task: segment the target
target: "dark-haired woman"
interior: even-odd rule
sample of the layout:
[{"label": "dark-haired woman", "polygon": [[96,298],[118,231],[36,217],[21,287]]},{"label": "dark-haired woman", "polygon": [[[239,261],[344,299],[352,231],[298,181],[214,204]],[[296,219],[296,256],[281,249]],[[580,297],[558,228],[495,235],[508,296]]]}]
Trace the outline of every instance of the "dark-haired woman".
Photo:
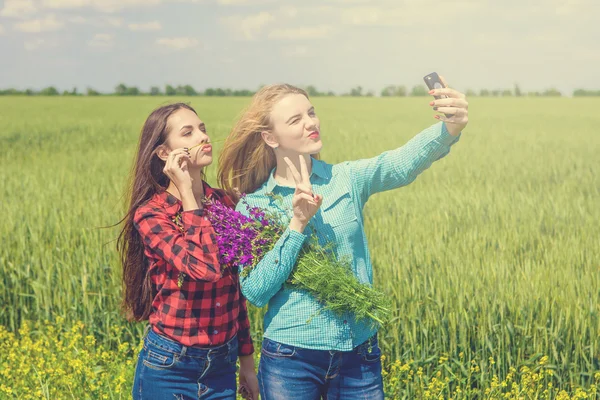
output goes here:
[{"label": "dark-haired woman", "polygon": [[123,266],[124,307],[130,318],[137,321],[148,320],[150,326],[136,367],[133,391],[133,399],[236,399],[236,361],[240,360],[240,389],[247,398],[259,398],[246,304],[240,293],[237,269],[219,265],[215,233],[209,221],[204,217],[203,199],[211,198],[233,207],[234,203],[223,191],[211,188],[203,179],[203,169],[212,163],[212,151],[205,125],[192,108],[185,104],[179,103],[160,107],[151,113],[143,126],[131,182],[130,205],[118,243]]}]

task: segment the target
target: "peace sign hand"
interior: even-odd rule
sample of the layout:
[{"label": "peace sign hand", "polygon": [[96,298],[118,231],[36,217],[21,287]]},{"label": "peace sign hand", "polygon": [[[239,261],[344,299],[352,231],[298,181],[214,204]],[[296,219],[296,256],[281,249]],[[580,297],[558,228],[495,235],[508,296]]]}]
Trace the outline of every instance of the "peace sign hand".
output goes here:
[{"label": "peace sign hand", "polygon": [[291,172],[296,185],[295,192],[292,199],[293,215],[290,225],[290,229],[298,230],[301,234],[310,220],[316,213],[322,204],[323,196],[313,194],[306,162],[304,156],[299,155],[301,171],[299,172],[289,158],[285,157],[284,160],[288,166]]}]

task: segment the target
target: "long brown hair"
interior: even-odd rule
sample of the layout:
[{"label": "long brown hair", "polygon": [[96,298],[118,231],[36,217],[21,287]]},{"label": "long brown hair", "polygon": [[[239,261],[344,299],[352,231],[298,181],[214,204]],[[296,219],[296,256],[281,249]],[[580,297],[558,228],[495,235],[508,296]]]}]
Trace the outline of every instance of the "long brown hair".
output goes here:
[{"label": "long brown hair", "polygon": [[172,114],[181,109],[187,109],[195,113],[194,109],[185,103],[176,103],[159,107],[152,112],[145,121],[140,135],[137,154],[130,173],[128,188],[126,192],[129,204],[127,213],[120,223],[125,222],[117,240],[117,249],[120,254],[122,269],[123,297],[122,306],[128,319],[137,321],[146,320],[149,316],[154,295],[149,274],[147,274],[147,262],[144,252],[144,244],[133,223],[134,214],[138,207],[150,199],[154,194],[164,191],[168,186],[169,180],[163,172],[164,163],[156,153],[157,148],[167,140],[169,128],[167,123],[168,119]]},{"label": "long brown hair", "polygon": [[[271,111],[276,103],[286,96],[292,94],[300,94],[310,98],[305,90],[288,84],[275,84],[264,86],[254,95],[251,102],[231,131],[224,143],[222,152],[219,157],[219,165],[217,179],[220,187],[224,189],[228,195],[237,200],[240,193],[251,193],[257,190],[268,178],[269,173],[276,165],[276,157],[273,149],[266,144],[262,138],[261,132],[272,129],[270,118]],[[318,154],[312,157],[318,158]]]}]

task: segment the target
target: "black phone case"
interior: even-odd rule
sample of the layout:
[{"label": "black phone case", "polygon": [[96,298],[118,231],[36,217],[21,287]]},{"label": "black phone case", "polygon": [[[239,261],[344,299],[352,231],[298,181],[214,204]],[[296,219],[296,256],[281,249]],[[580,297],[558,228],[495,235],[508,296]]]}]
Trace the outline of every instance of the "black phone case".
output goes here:
[{"label": "black phone case", "polygon": [[[423,78],[427,87],[431,90],[434,89],[445,88],[445,86],[442,82],[439,76],[436,72],[432,72]],[[434,96],[435,99],[438,99],[447,98],[447,96],[443,95],[441,96]],[[453,116],[450,114],[445,114],[446,117],[450,118]]]}]

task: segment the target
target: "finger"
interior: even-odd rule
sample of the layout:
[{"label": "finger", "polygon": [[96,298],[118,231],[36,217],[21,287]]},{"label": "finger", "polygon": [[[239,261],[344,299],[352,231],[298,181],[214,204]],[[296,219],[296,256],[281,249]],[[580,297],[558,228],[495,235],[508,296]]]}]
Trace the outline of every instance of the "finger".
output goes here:
[{"label": "finger", "polygon": [[322,204],[323,200],[323,196],[321,195],[315,195],[315,199],[316,197],[318,207],[320,207]]},{"label": "finger", "polygon": [[305,184],[300,184],[296,186],[296,190],[299,194],[301,192],[307,194],[311,196],[314,196],[314,194],[312,191],[312,187],[304,185]]},{"label": "finger", "polygon": [[185,154],[189,155],[189,152],[186,151],[185,148],[178,148],[180,149],[176,149],[170,152],[168,157],[167,160],[167,164],[170,160],[169,166],[171,167],[175,164],[173,164],[177,156]]},{"label": "finger", "polygon": [[300,184],[302,181],[301,175],[288,157],[284,157],[284,160],[288,166],[293,177],[295,181],[296,185]]},{"label": "finger", "polygon": [[459,111],[459,109],[455,107],[434,107],[433,110],[438,112],[440,113],[454,115],[458,113]]},{"label": "finger", "polygon": [[435,115],[434,118],[447,123],[462,124],[466,124],[469,120],[464,116],[459,115],[455,114],[456,115],[450,115],[449,117],[445,115]]},{"label": "finger", "polygon": [[303,183],[308,186],[311,187],[310,180],[310,178],[305,158],[303,155],[299,155],[300,160],[301,174]]},{"label": "finger", "polygon": [[311,204],[313,205],[317,205],[317,203],[313,197],[313,196],[310,195],[305,193],[298,193],[297,196],[302,199],[307,201]]},{"label": "finger", "polygon": [[182,154],[178,154],[174,157],[173,161],[172,166],[176,166],[180,168],[182,168],[182,163],[188,160],[189,160],[189,156],[187,154],[183,153]]},{"label": "finger", "polygon": [[461,108],[467,108],[468,104],[468,103],[465,99],[459,98],[447,98],[443,99],[438,99],[430,102],[430,105],[437,106],[451,106]]},{"label": "finger", "polygon": [[173,157],[178,154],[182,154],[189,153],[189,149],[187,148],[179,148],[172,150],[169,154],[169,156]]},{"label": "finger", "polygon": [[458,91],[454,89],[448,88],[444,88],[440,89],[433,89],[428,93],[434,96],[438,96],[445,95],[452,98],[465,98],[465,95]]}]

